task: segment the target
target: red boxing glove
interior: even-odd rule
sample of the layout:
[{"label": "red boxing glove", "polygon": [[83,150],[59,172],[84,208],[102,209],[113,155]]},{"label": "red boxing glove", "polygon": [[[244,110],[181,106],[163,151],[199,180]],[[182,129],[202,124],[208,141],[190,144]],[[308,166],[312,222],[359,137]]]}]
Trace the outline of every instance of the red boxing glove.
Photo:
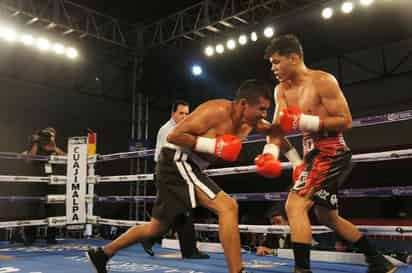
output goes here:
[{"label": "red boxing glove", "polygon": [[261,175],[268,178],[275,178],[280,176],[282,171],[281,162],[277,159],[279,154],[279,149],[276,145],[272,144],[266,144],[262,154],[259,155],[255,158],[256,172]]},{"label": "red boxing glove", "polygon": [[236,136],[230,135],[224,135],[216,137],[215,155],[225,160],[230,161],[236,161],[240,153],[242,145],[240,141]]},{"label": "red boxing glove", "polygon": [[299,130],[303,131],[316,132],[322,128],[323,124],[319,116],[309,115],[303,114],[300,109],[292,107],[288,107],[290,108],[283,109],[280,114],[280,126],[282,130],[286,133]]},{"label": "red boxing glove", "polygon": [[200,152],[209,153],[228,161],[236,161],[240,153],[242,145],[240,140],[236,136],[230,135],[222,135],[215,138],[198,137],[195,146],[194,150]]},{"label": "red boxing glove", "polygon": [[275,159],[273,155],[268,153],[264,154],[260,154],[255,158],[256,172],[261,175],[268,178],[275,178],[280,176],[281,174],[281,164],[279,160]]}]

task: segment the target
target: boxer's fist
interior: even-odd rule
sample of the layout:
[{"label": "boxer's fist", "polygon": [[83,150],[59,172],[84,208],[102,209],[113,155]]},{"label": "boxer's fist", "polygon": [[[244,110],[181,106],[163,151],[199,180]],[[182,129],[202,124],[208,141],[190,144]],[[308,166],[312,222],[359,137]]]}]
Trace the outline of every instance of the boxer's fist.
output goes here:
[{"label": "boxer's fist", "polygon": [[280,114],[280,121],[279,121],[281,129],[285,132],[290,132],[299,130],[303,131],[316,132],[320,130],[323,124],[319,116],[309,115],[303,114],[301,110],[293,107],[289,107],[282,110]]},{"label": "boxer's fist", "polygon": [[275,158],[275,156],[269,153],[265,153],[259,155],[255,158],[256,172],[261,175],[268,178],[275,178],[280,176],[281,174],[281,164],[279,160]]},{"label": "boxer's fist", "polygon": [[240,153],[242,145],[240,141],[236,136],[230,135],[224,135],[216,137],[215,155],[225,160],[230,161],[236,161]]},{"label": "boxer's fist", "polygon": [[209,153],[228,161],[233,161],[237,160],[241,150],[242,145],[240,139],[235,136],[231,135],[222,135],[215,138],[211,138],[199,137],[197,138],[194,150],[200,152]]},{"label": "boxer's fist", "polygon": [[299,109],[295,108],[286,108],[281,111],[280,116],[280,126],[284,132],[290,132],[295,131],[299,129],[299,124],[302,113]]}]

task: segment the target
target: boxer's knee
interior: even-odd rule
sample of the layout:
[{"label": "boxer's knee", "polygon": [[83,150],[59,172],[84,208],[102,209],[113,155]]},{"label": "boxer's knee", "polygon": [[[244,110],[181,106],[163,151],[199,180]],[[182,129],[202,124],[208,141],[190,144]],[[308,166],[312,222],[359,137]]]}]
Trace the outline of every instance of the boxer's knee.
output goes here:
[{"label": "boxer's knee", "polygon": [[313,201],[294,192],[291,192],[288,197],[285,206],[285,210],[287,214],[288,218],[294,217],[295,215],[299,215],[303,213],[307,213],[309,210],[313,205]]},{"label": "boxer's knee", "polygon": [[220,199],[220,203],[218,207],[218,214],[238,214],[238,205],[237,201],[233,198],[227,195],[224,196],[224,197]]},{"label": "boxer's knee", "polygon": [[150,222],[145,226],[145,228],[144,232],[146,236],[144,237],[151,237],[160,236],[167,232],[168,230],[168,226],[154,218],[152,218]]}]

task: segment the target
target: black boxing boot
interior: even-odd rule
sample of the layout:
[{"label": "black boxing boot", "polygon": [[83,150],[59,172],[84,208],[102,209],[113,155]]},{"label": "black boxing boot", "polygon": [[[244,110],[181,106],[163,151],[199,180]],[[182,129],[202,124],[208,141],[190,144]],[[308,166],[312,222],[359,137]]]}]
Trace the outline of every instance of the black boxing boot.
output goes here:
[{"label": "black boxing boot", "polygon": [[106,266],[110,258],[106,255],[101,247],[97,248],[93,248],[89,249],[86,253],[86,255],[89,261],[90,261],[94,268],[97,273],[107,273],[107,271]]},{"label": "black boxing boot", "polygon": [[154,254],[153,247],[154,243],[155,243],[153,239],[149,239],[144,241],[143,240],[142,245],[144,250],[148,255],[153,256],[154,256],[155,252]]}]

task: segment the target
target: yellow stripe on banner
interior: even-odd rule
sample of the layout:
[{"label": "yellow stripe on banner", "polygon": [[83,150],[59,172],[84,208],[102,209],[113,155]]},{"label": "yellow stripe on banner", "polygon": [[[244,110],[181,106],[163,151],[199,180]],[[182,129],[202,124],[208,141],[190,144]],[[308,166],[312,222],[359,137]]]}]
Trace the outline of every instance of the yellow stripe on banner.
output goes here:
[{"label": "yellow stripe on banner", "polygon": [[96,144],[88,144],[88,155],[95,155],[96,153]]}]

